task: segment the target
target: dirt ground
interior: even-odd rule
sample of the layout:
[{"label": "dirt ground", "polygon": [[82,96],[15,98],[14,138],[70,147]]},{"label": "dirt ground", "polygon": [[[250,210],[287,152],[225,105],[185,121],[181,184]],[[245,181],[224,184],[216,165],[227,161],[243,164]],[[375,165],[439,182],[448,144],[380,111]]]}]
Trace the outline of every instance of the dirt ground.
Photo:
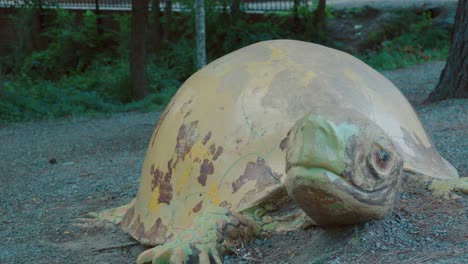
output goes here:
[{"label": "dirt ground", "polygon": [[[133,263],[144,248],[113,225],[102,227],[80,227],[77,219],[89,213],[128,203],[135,195],[138,187],[139,176],[147,145],[160,113],[147,113],[128,113],[92,118],[79,118],[63,120],[13,124],[0,124],[0,263]],[[468,201],[466,196],[457,201],[444,201],[433,198],[421,190],[408,188],[401,193],[396,209],[385,219],[356,226],[336,229],[314,228],[257,239],[248,245],[239,245],[234,255],[225,258],[226,263],[457,263],[468,263],[468,233],[466,228]],[[449,100],[431,104],[420,104],[435,86],[445,62],[431,62],[408,68],[382,73],[398,86],[414,106],[422,122],[442,156],[455,165],[462,177],[468,175],[468,99]]]}]

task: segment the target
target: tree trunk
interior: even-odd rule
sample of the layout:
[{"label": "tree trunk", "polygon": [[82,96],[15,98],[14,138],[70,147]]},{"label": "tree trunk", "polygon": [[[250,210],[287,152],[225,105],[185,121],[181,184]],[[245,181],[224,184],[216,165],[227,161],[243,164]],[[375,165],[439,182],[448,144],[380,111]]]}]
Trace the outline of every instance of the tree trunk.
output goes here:
[{"label": "tree trunk", "polygon": [[292,11],[293,13],[293,20],[291,26],[292,32],[297,33],[298,33],[298,29],[300,28],[300,21],[301,23],[299,16],[299,12],[300,0],[294,0],[293,3]]},{"label": "tree trunk", "polygon": [[325,18],[326,4],[326,0],[319,0],[318,5],[314,12],[314,25],[316,29],[320,31],[324,31],[325,29]]},{"label": "tree trunk", "polygon": [[293,3],[293,17],[295,22],[299,20],[299,13],[298,15],[300,0],[294,0]]},{"label": "tree trunk", "polygon": [[445,67],[441,74],[439,81],[434,91],[429,96],[427,100],[429,102],[437,101],[452,98],[468,98],[468,0],[459,0],[455,19],[455,23],[451,37],[451,45],[447,62]]},{"label": "tree trunk", "polygon": [[97,17],[97,24],[96,22],[97,32],[98,36],[101,36],[103,32],[102,29],[102,18],[100,9],[100,5],[99,0],[95,0],[95,13]]},{"label": "tree trunk", "polygon": [[164,41],[169,42],[171,37],[171,31],[172,13],[172,1],[170,0],[166,0],[165,13],[165,20],[164,37]]},{"label": "tree trunk", "polygon": [[40,50],[44,47],[43,46],[41,39],[41,34],[43,31],[44,20],[43,15],[44,11],[43,10],[44,5],[42,0],[38,0],[33,7],[33,11],[32,16],[33,22],[31,34],[32,39],[33,43],[31,43],[32,45],[32,50]]},{"label": "tree trunk", "polygon": [[197,58],[197,68],[200,69],[206,65],[206,43],[205,20],[205,11],[204,0],[195,0],[195,16],[196,24]]},{"label": "tree trunk", "polygon": [[137,100],[143,99],[147,94],[147,87],[148,85],[146,69],[146,34],[148,11],[148,0],[132,0],[132,16],[131,21],[132,25],[131,32],[131,40],[130,63],[130,74],[132,94],[133,98]]},{"label": "tree trunk", "polygon": [[240,15],[240,10],[241,4],[240,0],[232,0],[231,7],[231,23],[234,24],[236,23]]},{"label": "tree trunk", "polygon": [[152,38],[151,45],[151,49],[150,47],[151,52],[157,52],[161,45],[161,25],[160,20],[161,16],[160,5],[160,0],[152,0],[152,30],[151,34]]},{"label": "tree trunk", "polygon": [[4,89],[4,85],[2,75],[3,77],[2,73],[1,68],[0,66],[0,99],[5,99]]}]

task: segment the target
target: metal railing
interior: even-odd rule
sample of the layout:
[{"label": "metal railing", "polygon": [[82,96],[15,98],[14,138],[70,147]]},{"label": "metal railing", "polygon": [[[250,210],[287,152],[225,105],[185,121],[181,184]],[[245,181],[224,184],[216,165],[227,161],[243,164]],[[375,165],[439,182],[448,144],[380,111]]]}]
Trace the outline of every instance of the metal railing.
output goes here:
[{"label": "metal railing", "polygon": [[[47,8],[53,8],[57,7],[65,9],[92,10],[98,9],[103,10],[127,11],[131,9],[131,0],[0,0],[0,8],[15,8],[25,6],[41,6]],[[283,11],[287,11],[292,9],[294,5],[294,0],[241,0],[241,10],[248,12],[260,12]],[[190,10],[192,6],[188,6],[187,2],[193,2],[191,1],[176,1],[172,0],[172,9],[175,11]],[[300,5],[311,5],[312,0],[299,0]],[[226,6],[226,0],[217,1],[220,9],[224,6]],[[166,4],[166,0],[160,0],[160,8],[164,9]],[[227,4],[229,10],[229,3],[228,5]]]}]

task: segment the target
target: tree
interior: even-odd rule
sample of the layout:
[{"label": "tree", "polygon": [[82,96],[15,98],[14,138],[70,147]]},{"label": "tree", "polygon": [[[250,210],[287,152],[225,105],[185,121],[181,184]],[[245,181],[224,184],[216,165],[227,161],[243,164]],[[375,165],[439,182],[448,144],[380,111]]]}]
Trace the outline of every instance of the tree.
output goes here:
[{"label": "tree", "polygon": [[139,100],[143,99],[147,94],[148,83],[146,69],[146,33],[148,13],[148,0],[132,0],[131,37],[130,64],[130,73],[132,96],[134,99]]},{"label": "tree", "polygon": [[429,96],[427,100],[429,102],[453,98],[468,98],[468,0],[459,0],[456,13],[455,23],[451,37],[451,45],[447,62],[442,72],[438,83],[434,91]]},{"label": "tree", "polygon": [[169,42],[171,37],[171,32],[172,14],[172,1],[170,0],[166,0],[165,10],[164,13],[165,11],[164,17],[165,15],[165,20],[164,37],[163,35],[164,41]]},{"label": "tree", "polygon": [[0,99],[4,99],[5,98],[4,89],[4,85],[2,75],[1,68],[1,64],[0,67]]},{"label": "tree", "polygon": [[95,13],[97,17],[97,21],[96,25],[97,27],[97,32],[99,36],[102,36],[102,16],[101,14],[99,0],[95,0]]},{"label": "tree", "polygon": [[160,20],[161,16],[160,5],[160,0],[152,0],[152,25],[151,36],[152,36],[150,52],[155,52],[160,48],[161,44],[161,24]]},{"label": "tree", "polygon": [[206,43],[205,20],[205,13],[204,0],[195,0],[195,9],[196,31],[197,54],[197,68],[200,69],[206,65]]},{"label": "tree", "polygon": [[317,7],[314,12],[314,20],[313,22],[316,29],[316,30],[320,31],[324,31],[325,29],[326,8],[326,0],[318,0],[318,4]]},{"label": "tree", "polygon": [[236,22],[239,17],[241,10],[240,11],[241,4],[240,0],[232,0],[230,8],[231,14],[231,19],[233,23]]}]

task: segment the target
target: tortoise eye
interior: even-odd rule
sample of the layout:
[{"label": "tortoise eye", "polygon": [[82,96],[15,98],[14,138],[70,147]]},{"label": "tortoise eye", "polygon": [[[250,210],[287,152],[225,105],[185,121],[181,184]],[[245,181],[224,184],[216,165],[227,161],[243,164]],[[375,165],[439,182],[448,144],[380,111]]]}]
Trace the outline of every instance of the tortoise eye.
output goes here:
[{"label": "tortoise eye", "polygon": [[379,137],[374,143],[372,147],[372,151],[368,157],[368,163],[371,168],[375,173],[375,177],[380,177],[388,175],[393,169],[395,161],[393,149],[392,144],[390,140],[384,137]]},{"label": "tortoise eye", "polygon": [[388,165],[388,164],[391,159],[391,154],[385,150],[381,149],[374,152],[374,157],[376,165],[377,165],[381,168],[379,169],[385,170]]}]

